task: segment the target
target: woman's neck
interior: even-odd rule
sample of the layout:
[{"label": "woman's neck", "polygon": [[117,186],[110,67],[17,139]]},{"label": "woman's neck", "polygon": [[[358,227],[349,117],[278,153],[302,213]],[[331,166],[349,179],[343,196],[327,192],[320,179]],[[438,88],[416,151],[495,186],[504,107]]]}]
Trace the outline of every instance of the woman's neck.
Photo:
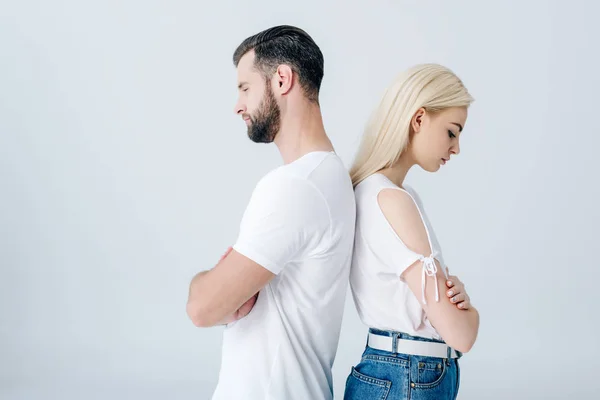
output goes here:
[{"label": "woman's neck", "polygon": [[403,187],[403,184],[407,174],[410,169],[415,164],[406,157],[401,157],[400,159],[394,166],[380,170],[379,172],[385,176],[391,181],[399,187]]}]

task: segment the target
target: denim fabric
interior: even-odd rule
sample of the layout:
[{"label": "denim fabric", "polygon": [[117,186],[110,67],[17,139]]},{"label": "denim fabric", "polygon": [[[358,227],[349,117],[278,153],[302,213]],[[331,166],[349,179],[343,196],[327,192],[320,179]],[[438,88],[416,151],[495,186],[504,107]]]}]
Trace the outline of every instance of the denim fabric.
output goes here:
[{"label": "denim fabric", "polygon": [[[377,350],[366,346],[359,364],[352,368],[346,382],[344,400],[434,400],[455,400],[458,392],[460,376],[458,359],[426,357],[409,355]],[[387,336],[394,336],[404,339],[444,343],[437,340],[411,336],[402,332],[382,331],[371,328],[371,333]]]}]

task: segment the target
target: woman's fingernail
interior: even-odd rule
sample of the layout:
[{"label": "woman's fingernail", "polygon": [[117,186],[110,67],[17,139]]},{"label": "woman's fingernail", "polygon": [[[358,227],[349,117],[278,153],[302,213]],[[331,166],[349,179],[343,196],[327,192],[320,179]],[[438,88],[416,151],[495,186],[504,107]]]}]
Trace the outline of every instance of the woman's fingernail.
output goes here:
[{"label": "woman's fingernail", "polygon": [[462,303],[458,305],[459,308],[463,308],[464,307],[463,303]]},{"label": "woman's fingernail", "polygon": [[448,296],[452,296],[454,292],[451,290],[449,291],[448,292]]},{"label": "woman's fingernail", "polygon": [[447,283],[448,285],[452,285],[452,281],[448,280]]},{"label": "woman's fingernail", "polygon": [[452,298],[452,302],[455,303],[457,301],[457,297],[453,297],[455,298]]}]

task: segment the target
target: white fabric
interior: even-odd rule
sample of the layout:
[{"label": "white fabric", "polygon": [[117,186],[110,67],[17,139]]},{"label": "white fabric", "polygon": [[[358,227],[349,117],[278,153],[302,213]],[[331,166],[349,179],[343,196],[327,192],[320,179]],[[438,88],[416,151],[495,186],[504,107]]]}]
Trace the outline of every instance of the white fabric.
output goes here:
[{"label": "white fabric", "polygon": [[[400,277],[404,270],[416,262],[421,260],[422,276],[422,301],[425,302],[425,288],[427,284],[436,284],[436,301],[439,301],[439,291],[436,280],[432,278],[437,272],[436,259],[446,274],[441,250],[418,196],[411,187],[400,188],[383,175],[376,173],[362,181],[355,189],[357,216],[354,254],[350,277],[350,283],[355,304],[362,322],[369,327],[404,332],[414,336],[442,339],[427,318],[420,303],[408,286]],[[418,254],[410,249],[403,243],[385,217],[378,203],[378,194],[385,189],[392,189],[404,191],[412,198],[418,209],[426,230],[432,252],[429,256]]]},{"label": "white fabric", "polygon": [[355,200],[349,175],[342,161],[332,152],[312,152],[269,173],[258,183],[243,217],[237,242],[233,248],[277,275],[260,293],[256,304],[248,316],[228,326],[224,332],[222,362],[218,385],[213,396],[214,400],[302,399],[329,400],[333,398],[331,369],[337,349],[353,246],[355,219]]},{"label": "white fabric", "polygon": [[[437,255],[437,251],[433,251],[430,256],[426,257],[419,255],[419,259],[422,263],[422,300],[424,304],[427,304],[426,299],[425,292],[426,276],[435,277],[437,273],[437,266],[435,262],[435,258]],[[436,284],[435,289],[436,302],[440,301],[439,300],[439,290]]]},{"label": "white fabric", "polygon": [[[448,354],[448,346],[443,343],[428,342],[394,338],[389,336],[377,335],[369,332],[368,339],[368,346],[372,348],[389,352],[393,352],[393,343],[396,339],[396,353],[420,356],[442,358],[447,358]],[[454,349],[450,349],[450,358],[457,358],[458,356]]]}]

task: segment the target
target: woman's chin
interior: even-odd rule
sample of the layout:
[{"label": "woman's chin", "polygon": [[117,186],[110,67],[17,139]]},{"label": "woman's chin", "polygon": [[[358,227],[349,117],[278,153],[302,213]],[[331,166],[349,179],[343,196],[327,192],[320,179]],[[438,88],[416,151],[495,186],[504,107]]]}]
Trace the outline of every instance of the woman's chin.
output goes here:
[{"label": "woman's chin", "polygon": [[426,165],[420,164],[418,165],[425,171],[433,173],[439,171],[439,170],[441,166],[440,164],[431,164],[431,163]]}]

